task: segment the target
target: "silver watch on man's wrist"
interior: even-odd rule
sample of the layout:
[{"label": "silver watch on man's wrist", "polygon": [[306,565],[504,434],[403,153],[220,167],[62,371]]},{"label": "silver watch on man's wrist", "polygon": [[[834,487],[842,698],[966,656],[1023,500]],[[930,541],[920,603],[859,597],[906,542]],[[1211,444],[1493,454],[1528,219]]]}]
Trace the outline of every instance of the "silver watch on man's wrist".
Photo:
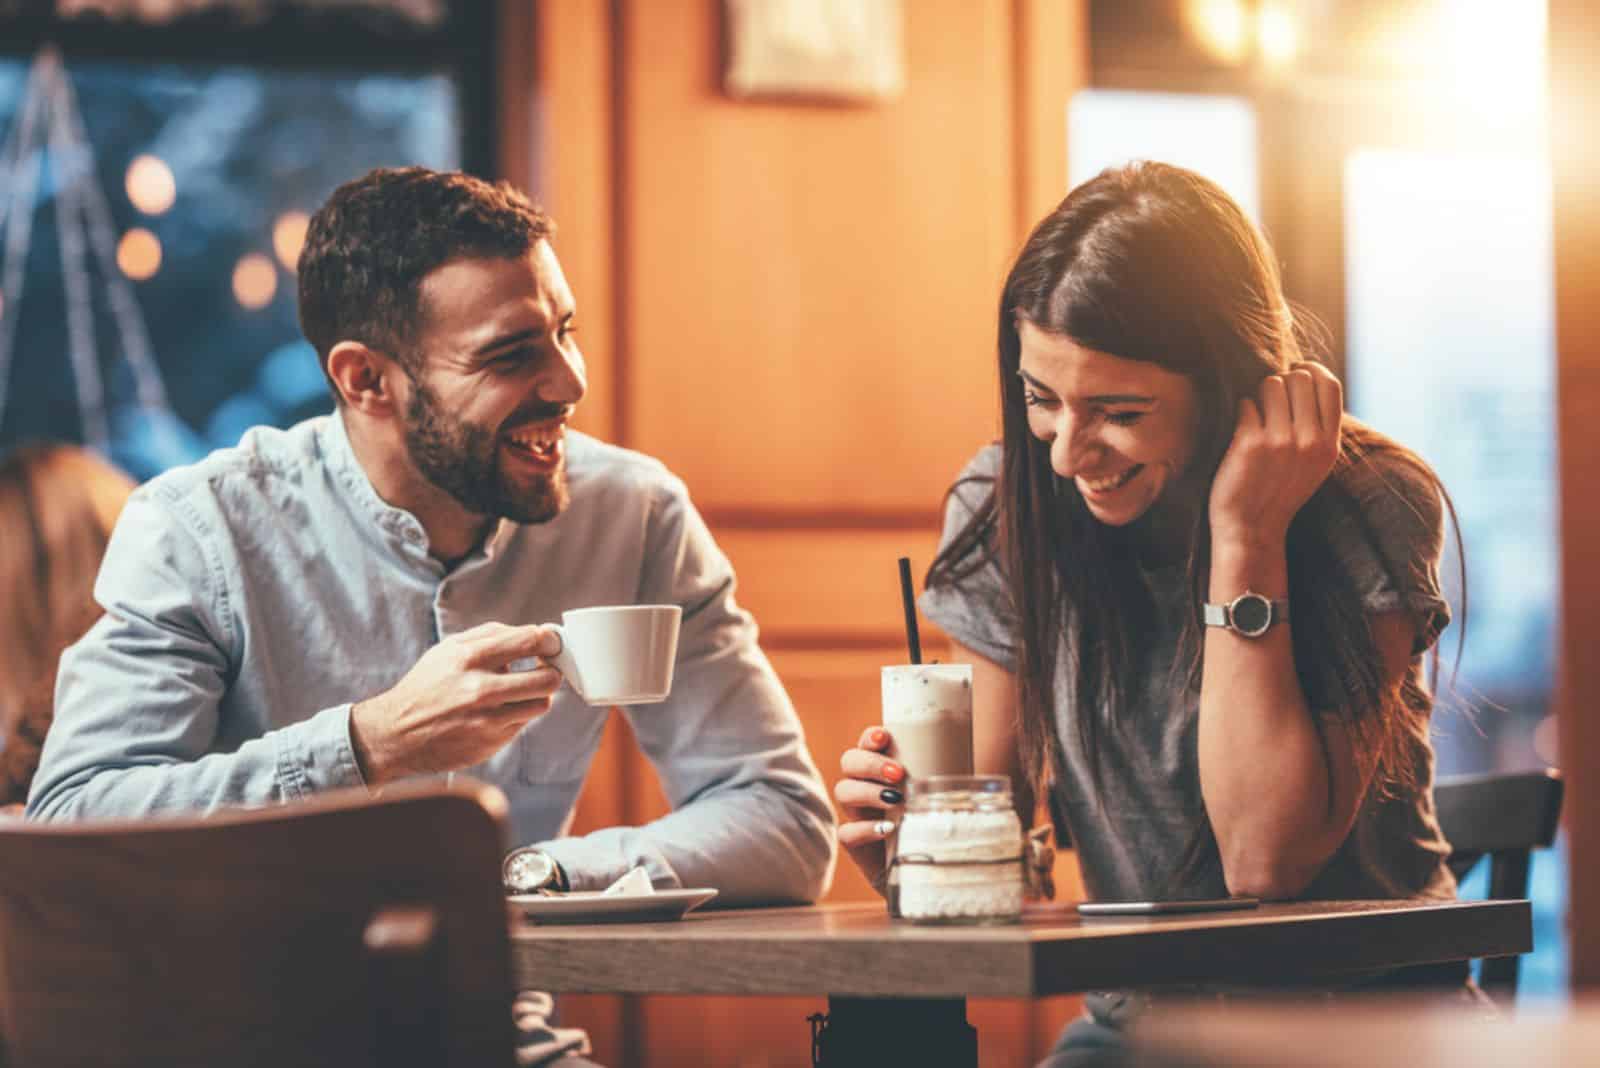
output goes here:
[{"label": "silver watch on man's wrist", "polygon": [[1248,590],[1231,601],[1221,604],[1204,603],[1203,608],[1203,625],[1225,628],[1248,638],[1260,638],[1275,624],[1289,621],[1289,602],[1285,599],[1272,600],[1261,594]]},{"label": "silver watch on man's wrist", "polygon": [[514,849],[506,855],[502,867],[502,882],[506,893],[513,895],[558,893],[567,891],[569,887],[565,874],[556,860],[545,852],[529,847]]}]

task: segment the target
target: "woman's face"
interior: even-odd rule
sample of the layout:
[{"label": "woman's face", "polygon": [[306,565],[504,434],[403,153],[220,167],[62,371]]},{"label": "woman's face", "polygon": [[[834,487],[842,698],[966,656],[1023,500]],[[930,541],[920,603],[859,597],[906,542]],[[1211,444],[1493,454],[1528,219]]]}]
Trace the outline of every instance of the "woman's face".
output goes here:
[{"label": "woman's face", "polygon": [[1187,377],[1147,362],[1125,359],[1081,346],[1064,335],[1047,332],[1024,320],[1019,320],[1020,368],[1030,432],[1050,447],[1050,463],[1057,477],[1073,480],[1093,517],[1110,526],[1123,526],[1141,518],[1178,480],[1193,455],[1196,431],[1194,386]]}]

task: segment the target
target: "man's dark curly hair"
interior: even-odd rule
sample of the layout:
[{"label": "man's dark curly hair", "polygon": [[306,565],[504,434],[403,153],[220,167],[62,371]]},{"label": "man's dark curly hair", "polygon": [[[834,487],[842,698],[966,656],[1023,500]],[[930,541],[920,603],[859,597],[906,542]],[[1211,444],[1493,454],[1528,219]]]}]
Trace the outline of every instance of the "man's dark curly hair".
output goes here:
[{"label": "man's dark curly hair", "polygon": [[553,233],[553,222],[508,183],[493,184],[466,174],[410,167],[376,169],[339,187],[311,219],[298,263],[299,316],[302,332],[316,350],[326,375],[329,351],[340,341],[358,341],[397,359],[414,372],[422,361],[414,340],[422,324],[418,290],[425,275],[458,258],[517,258]]}]

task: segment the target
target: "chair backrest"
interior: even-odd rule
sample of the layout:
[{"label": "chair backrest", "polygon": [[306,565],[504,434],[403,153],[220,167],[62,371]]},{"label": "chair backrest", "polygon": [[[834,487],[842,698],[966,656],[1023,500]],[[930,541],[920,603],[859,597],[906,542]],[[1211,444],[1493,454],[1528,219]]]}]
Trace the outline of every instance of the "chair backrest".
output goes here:
[{"label": "chair backrest", "polygon": [[62,825],[0,823],[0,1031],[12,1062],[21,1065],[193,1065],[390,1064],[509,1065],[514,1061],[507,915],[498,873],[504,846],[505,799],[480,783],[392,788],[376,801],[362,789],[275,808],[150,821]]},{"label": "chair backrest", "polygon": [[[1564,789],[1559,770],[1548,769],[1510,774],[1492,773],[1441,778],[1435,785],[1435,803],[1440,825],[1453,850],[1448,862],[1459,880],[1486,855],[1490,858],[1490,899],[1518,899],[1527,897],[1532,849],[1550,847],[1557,832]],[[1517,981],[1518,957],[1484,960],[1479,981],[1484,990],[1503,997],[1514,995]]]}]

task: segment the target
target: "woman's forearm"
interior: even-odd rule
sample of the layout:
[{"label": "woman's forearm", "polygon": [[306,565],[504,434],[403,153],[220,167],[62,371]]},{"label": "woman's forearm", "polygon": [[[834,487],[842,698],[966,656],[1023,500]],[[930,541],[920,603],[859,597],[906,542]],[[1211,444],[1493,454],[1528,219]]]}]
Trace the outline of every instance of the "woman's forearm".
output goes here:
[{"label": "woman's forearm", "polygon": [[[1256,639],[1217,627],[1205,627],[1198,739],[1201,788],[1230,892],[1270,898],[1292,897],[1304,889],[1344,838],[1354,813],[1338,769],[1349,763],[1338,739],[1330,739],[1335,771],[1333,777],[1295,669],[1289,623],[1276,625]],[[1289,594],[1284,539],[1265,539],[1252,545],[1231,540],[1213,545],[1208,600],[1222,604],[1249,590],[1277,600]]]}]

